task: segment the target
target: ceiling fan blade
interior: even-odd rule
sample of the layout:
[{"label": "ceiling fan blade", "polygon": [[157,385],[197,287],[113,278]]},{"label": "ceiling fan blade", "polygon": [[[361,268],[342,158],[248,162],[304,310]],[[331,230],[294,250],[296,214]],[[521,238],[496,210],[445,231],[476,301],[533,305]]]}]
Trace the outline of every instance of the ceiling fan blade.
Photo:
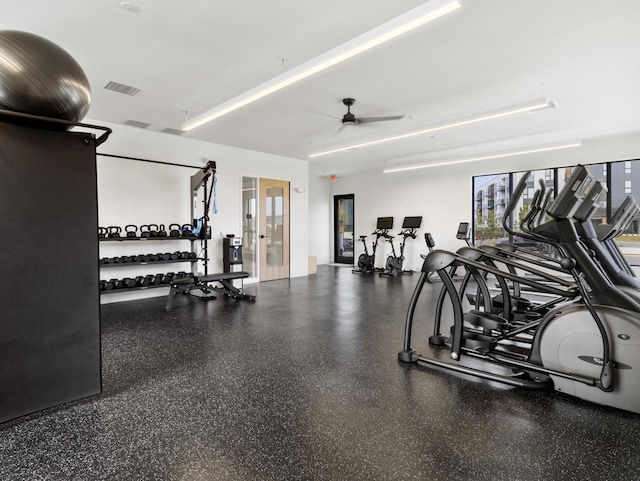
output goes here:
[{"label": "ceiling fan blade", "polygon": [[342,123],[341,123],[337,130],[335,131],[335,135],[337,135],[341,134],[344,129],[346,124]]},{"label": "ceiling fan blade", "polygon": [[333,119],[334,120],[339,120],[342,118],[334,116],[318,110],[310,109],[304,109],[305,111],[313,114]]},{"label": "ceiling fan blade", "polygon": [[359,123],[368,123],[386,121],[403,119],[404,115],[399,115],[401,116],[395,116],[373,117],[362,117],[357,119],[358,124]]}]

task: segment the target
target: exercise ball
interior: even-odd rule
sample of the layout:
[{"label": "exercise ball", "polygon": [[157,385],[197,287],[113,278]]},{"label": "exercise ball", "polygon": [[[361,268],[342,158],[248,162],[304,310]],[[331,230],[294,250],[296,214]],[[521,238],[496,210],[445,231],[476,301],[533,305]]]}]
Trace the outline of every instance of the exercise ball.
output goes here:
[{"label": "exercise ball", "polygon": [[83,70],[71,55],[53,42],[34,34],[18,31],[5,30],[0,32],[0,108],[23,113],[77,122],[83,118],[89,109],[91,97],[89,82]]}]

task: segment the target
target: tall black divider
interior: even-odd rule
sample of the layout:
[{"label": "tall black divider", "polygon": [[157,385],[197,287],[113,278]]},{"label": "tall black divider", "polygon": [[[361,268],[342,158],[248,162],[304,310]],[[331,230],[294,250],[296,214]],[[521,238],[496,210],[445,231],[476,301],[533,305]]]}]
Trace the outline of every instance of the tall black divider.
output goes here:
[{"label": "tall black divider", "polygon": [[96,145],[94,137],[86,133],[49,130],[0,122],[0,422],[101,392],[101,375],[97,209]]}]

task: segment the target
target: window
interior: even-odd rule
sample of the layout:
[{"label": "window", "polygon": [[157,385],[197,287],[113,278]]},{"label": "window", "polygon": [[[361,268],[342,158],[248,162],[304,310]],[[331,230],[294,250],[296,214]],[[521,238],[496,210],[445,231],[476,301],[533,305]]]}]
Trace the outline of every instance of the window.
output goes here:
[{"label": "window", "polygon": [[[514,242],[501,226],[505,208],[511,195],[511,185],[516,185],[521,177],[522,173],[507,173],[505,174],[478,176],[473,178],[474,194],[474,243],[479,244],[485,243],[494,244],[501,241]],[[608,196],[601,201],[591,218],[594,224],[604,223],[618,209],[627,196],[640,193],[640,159],[585,165],[594,178],[607,186]],[[557,183],[556,189],[560,192],[574,167],[560,167],[558,168],[533,171],[526,184],[523,195],[515,209],[512,221],[514,231],[520,231],[520,223],[530,209],[535,192],[544,185],[547,192]],[[629,225],[625,233],[615,239],[624,254],[626,248],[640,246],[640,214]],[[525,242],[521,239],[517,242]]]},{"label": "window", "polygon": [[507,202],[509,198],[509,174],[497,174],[499,175],[478,176],[473,179],[474,216],[473,220],[474,224],[474,242],[476,245],[485,244],[494,244],[508,241],[508,236],[502,227],[502,220]]}]

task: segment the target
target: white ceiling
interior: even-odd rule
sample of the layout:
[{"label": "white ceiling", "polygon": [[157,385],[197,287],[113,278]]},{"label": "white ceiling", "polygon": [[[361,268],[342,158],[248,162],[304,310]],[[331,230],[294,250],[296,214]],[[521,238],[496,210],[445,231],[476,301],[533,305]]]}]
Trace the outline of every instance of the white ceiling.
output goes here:
[{"label": "white ceiling", "polygon": [[[567,135],[583,139],[640,130],[640,1],[633,0],[460,0],[461,8],[433,22],[218,119],[183,136],[307,160],[312,174],[344,176],[422,160],[467,155],[488,143],[509,138],[508,144],[517,146],[521,137],[553,138]],[[117,123],[133,120],[151,124],[147,130],[179,129],[186,118],[195,116],[255,86],[421,4],[424,0],[190,0],[186,1],[132,0],[141,10],[136,15],[119,8],[119,0],[1,0],[0,29],[26,30],[43,36],[65,48],[81,64],[91,82],[93,97],[88,119]],[[400,133],[544,96],[556,101],[558,108],[533,114],[525,114],[309,160],[308,155],[319,150],[338,147],[392,133]],[[345,96],[357,99],[352,111],[358,116],[407,115],[400,121],[340,127],[339,119],[346,110],[341,101]],[[135,98],[102,89],[111,80],[143,89]]]}]

